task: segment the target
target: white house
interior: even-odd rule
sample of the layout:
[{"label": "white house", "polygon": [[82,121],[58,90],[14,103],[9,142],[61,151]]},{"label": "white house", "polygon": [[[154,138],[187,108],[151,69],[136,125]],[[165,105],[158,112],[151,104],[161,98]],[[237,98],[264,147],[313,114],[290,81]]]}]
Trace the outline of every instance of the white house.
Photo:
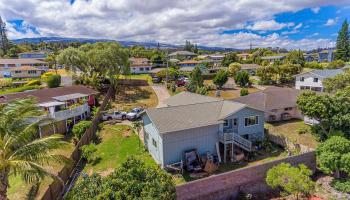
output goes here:
[{"label": "white house", "polygon": [[130,63],[130,65],[131,73],[136,74],[149,73],[149,72],[152,68],[152,64],[151,66],[149,59],[145,58],[137,58],[133,57],[129,59]]},{"label": "white house", "polygon": [[296,79],[295,88],[301,90],[311,90],[321,92],[325,91],[322,83],[323,79],[333,77],[337,75],[338,74],[343,73],[343,69],[329,69],[325,70],[314,70],[296,75]]}]

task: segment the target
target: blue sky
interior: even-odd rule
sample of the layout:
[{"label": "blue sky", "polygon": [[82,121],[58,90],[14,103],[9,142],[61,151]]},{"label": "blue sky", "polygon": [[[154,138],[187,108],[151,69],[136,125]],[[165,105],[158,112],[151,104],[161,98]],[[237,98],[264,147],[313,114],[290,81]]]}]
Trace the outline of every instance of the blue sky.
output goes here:
[{"label": "blue sky", "polygon": [[39,0],[0,0],[0,12],[8,24],[9,38],[52,36],[100,38],[137,41],[157,41],[167,43],[183,44],[186,39],[201,45],[246,48],[252,43],[262,47],[277,46],[292,49],[300,48],[309,49],[320,47],[329,47],[333,46],[342,23],[350,14],[350,0],[335,0],[331,1],[321,0],[283,0],[279,1],[271,0],[223,0],[219,3],[215,0],[149,0],[145,1],[131,0],[53,0],[49,1]]}]

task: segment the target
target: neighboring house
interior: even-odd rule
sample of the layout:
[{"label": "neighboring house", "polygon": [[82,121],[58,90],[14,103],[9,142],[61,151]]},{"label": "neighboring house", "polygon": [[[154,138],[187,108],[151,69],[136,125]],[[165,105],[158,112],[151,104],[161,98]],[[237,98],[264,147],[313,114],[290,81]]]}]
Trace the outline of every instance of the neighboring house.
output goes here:
[{"label": "neighboring house", "polygon": [[29,59],[0,59],[0,77],[9,76],[10,76],[11,72],[11,69],[16,68],[14,67],[29,66],[36,67],[37,69],[48,70],[48,65],[46,62],[36,59],[31,59],[27,58]]},{"label": "neighboring house", "polygon": [[9,94],[0,96],[0,103],[5,103],[16,99],[20,99],[28,97],[34,97],[38,101],[38,105],[47,113],[42,118],[53,119],[54,122],[50,121],[39,124],[39,132],[41,137],[49,135],[56,133],[66,133],[72,125],[76,124],[79,120],[83,120],[90,115],[90,106],[95,105],[95,95],[99,93],[94,90],[82,85],[74,85],[72,86],[61,87],[55,88],[48,88],[31,91]]},{"label": "neighboring house", "polygon": [[241,59],[241,60],[245,60],[250,59],[248,58],[252,55],[248,53],[239,53],[241,54],[237,54],[237,57]]},{"label": "neighboring house", "polygon": [[304,60],[307,62],[319,61],[318,60],[318,54],[312,53],[304,53],[303,56],[304,56]]},{"label": "neighboring house", "polygon": [[18,54],[19,55],[18,57],[22,59],[28,58],[37,59],[43,60],[47,58],[47,54],[44,52],[26,52]]},{"label": "neighboring house", "polygon": [[200,64],[200,62],[195,60],[183,60],[185,61],[181,61],[176,64],[181,68],[184,67],[193,67],[193,69],[196,65]]},{"label": "neighboring house", "polygon": [[149,59],[145,58],[137,58],[133,57],[129,59],[130,63],[131,73],[135,74],[148,73],[152,68],[152,66]]},{"label": "neighboring house", "polygon": [[224,59],[225,55],[223,54],[211,54],[207,56],[209,57],[208,58],[212,60],[216,63],[219,63]]},{"label": "neighboring house", "polygon": [[272,122],[276,121],[280,121],[294,119],[304,119],[300,111],[298,110],[296,101],[298,96],[302,91],[291,88],[273,87],[269,87],[262,91],[254,93],[248,95],[233,99],[232,101],[246,104],[252,107],[257,108],[265,112],[265,121]]},{"label": "neighboring house", "polygon": [[12,68],[10,70],[10,76],[13,78],[20,78],[18,79],[25,78],[39,78],[45,71],[46,70],[39,69],[35,67],[29,66],[22,66],[18,67]]},{"label": "neighboring house", "polygon": [[241,70],[239,71],[246,71],[251,75],[255,75],[258,68],[262,67],[261,66],[257,64],[242,64],[241,66]]},{"label": "neighboring house", "polygon": [[186,60],[190,60],[198,56],[197,55],[197,54],[192,52],[186,51],[178,51],[174,52],[168,55],[168,58],[171,59]]},{"label": "neighboring house", "polygon": [[[218,155],[220,160],[222,152],[224,156],[222,160],[225,162],[228,155],[227,147],[234,148],[238,148],[247,151],[253,151],[252,142],[263,139],[264,135],[264,112],[260,110],[244,104],[228,101],[187,92],[183,92],[169,98],[166,103],[169,106],[161,108],[147,109],[143,115],[144,133],[144,142],[146,147],[156,162],[162,167],[178,162],[182,161],[184,152],[191,149],[196,149],[200,156],[208,153],[214,155]],[[225,151],[220,151],[220,146],[227,150]],[[233,159],[233,151],[229,151]]]},{"label": "neighboring house", "polygon": [[337,75],[338,74],[343,73],[344,69],[327,69],[325,70],[314,70],[296,75],[295,78],[296,76],[295,88],[301,90],[311,90],[321,92],[325,91],[322,83],[323,79],[333,77]]},{"label": "neighboring house", "polygon": [[318,62],[332,62],[334,57],[334,50],[324,50],[318,53]]},{"label": "neighboring house", "polygon": [[276,56],[269,56],[261,57],[262,60],[266,60],[272,63],[277,61],[281,61],[285,59],[286,56],[284,55],[278,55]]}]

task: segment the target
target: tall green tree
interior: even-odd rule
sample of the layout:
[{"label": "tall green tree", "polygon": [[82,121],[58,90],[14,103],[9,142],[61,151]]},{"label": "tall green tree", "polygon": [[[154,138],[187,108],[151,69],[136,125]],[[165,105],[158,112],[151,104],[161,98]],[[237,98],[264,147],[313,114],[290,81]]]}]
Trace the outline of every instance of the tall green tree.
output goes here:
[{"label": "tall green tree", "polygon": [[249,80],[250,78],[249,73],[245,71],[241,71],[243,72],[239,72],[235,75],[234,79],[236,84],[237,84],[241,87],[248,87],[250,84],[250,80]]},{"label": "tall green tree", "polygon": [[203,85],[203,80],[202,73],[199,67],[197,66],[196,66],[193,71],[192,71],[190,76],[191,84],[192,84],[197,88],[195,89],[202,87]]},{"label": "tall green tree", "polygon": [[338,35],[336,43],[336,51],[335,58],[338,60],[348,61],[350,57],[350,47],[349,30],[349,26],[347,20],[344,20],[344,21]]},{"label": "tall green tree", "polygon": [[77,48],[70,47],[61,52],[58,56],[57,59],[60,64],[64,64],[66,68],[71,69],[74,71],[79,70],[82,72],[83,79],[86,80],[95,87],[99,86],[98,84],[101,80],[108,79],[113,87],[117,87],[117,81],[120,74],[126,74],[130,72],[128,57],[128,50],[122,47],[120,44],[112,42],[101,42],[99,43],[82,45],[81,47]]},{"label": "tall green tree", "polygon": [[10,43],[7,37],[7,33],[6,24],[2,19],[0,16],[0,47],[3,53],[3,55],[6,55],[8,50],[9,50],[10,47]]},{"label": "tall green tree", "polygon": [[225,70],[219,70],[221,71],[217,72],[216,76],[214,77],[213,82],[218,88],[219,89],[221,89],[224,84],[228,81],[228,72]]},{"label": "tall green tree", "polygon": [[224,67],[228,67],[231,63],[238,62],[239,59],[238,58],[236,53],[234,52],[227,54],[223,59],[221,62],[221,65]]},{"label": "tall green tree", "polygon": [[295,51],[290,51],[286,56],[285,62],[289,63],[290,64],[298,64],[302,67],[304,67],[305,61],[303,54],[304,53],[300,50],[293,50]]},{"label": "tall green tree", "polygon": [[350,70],[347,70],[346,72],[339,74],[333,77],[327,78],[323,80],[323,84],[326,92],[334,93],[345,88],[350,86]]},{"label": "tall green tree", "polygon": [[293,167],[290,163],[282,163],[272,168],[267,172],[266,181],[269,186],[273,188],[282,188],[282,195],[290,195],[290,194],[294,195],[297,200],[301,194],[307,195],[311,193],[314,187],[314,183],[311,179],[312,171],[302,164],[297,167]]},{"label": "tall green tree", "polygon": [[7,104],[0,106],[0,199],[7,199],[7,190],[9,186],[9,176],[19,176],[27,182],[35,182],[49,176],[55,178],[57,177],[45,167],[53,163],[68,162],[68,158],[62,155],[56,154],[52,150],[65,147],[66,143],[62,141],[62,136],[55,135],[47,137],[39,138],[38,128],[38,124],[44,122],[38,117],[44,114],[41,108],[38,107],[34,99],[22,99],[7,103]]}]

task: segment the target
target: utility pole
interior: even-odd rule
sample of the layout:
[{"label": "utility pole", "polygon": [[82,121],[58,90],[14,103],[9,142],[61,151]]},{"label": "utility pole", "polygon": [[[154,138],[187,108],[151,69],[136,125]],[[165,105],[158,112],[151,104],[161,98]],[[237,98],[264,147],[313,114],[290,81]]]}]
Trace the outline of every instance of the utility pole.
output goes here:
[{"label": "utility pole", "polygon": [[167,48],[166,59],[166,88],[168,84],[168,74],[169,68],[168,70],[169,64],[168,60],[169,62],[169,56],[168,58],[169,52],[167,51],[169,51]]}]

